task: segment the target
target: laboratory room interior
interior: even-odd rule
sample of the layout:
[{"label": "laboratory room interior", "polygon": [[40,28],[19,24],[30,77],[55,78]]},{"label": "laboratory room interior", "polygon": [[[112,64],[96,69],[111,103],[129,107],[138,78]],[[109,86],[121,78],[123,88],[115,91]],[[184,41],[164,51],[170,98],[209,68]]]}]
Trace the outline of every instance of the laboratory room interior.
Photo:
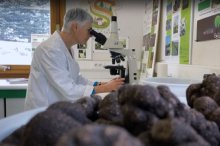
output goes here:
[{"label": "laboratory room interior", "polygon": [[17,146],[62,146],[66,145],[83,146],[193,146],[220,146],[220,141],[220,51],[220,0],[141,0],[137,1],[131,0],[59,0],[55,1],[45,0],[22,0],[10,1],[2,0],[0,4],[0,104],[0,146],[12,145]]}]

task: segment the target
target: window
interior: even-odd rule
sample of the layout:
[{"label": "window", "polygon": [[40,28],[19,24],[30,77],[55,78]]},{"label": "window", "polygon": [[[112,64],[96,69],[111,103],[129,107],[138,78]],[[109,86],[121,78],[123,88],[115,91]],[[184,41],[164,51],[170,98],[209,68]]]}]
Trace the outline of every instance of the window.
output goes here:
[{"label": "window", "polygon": [[62,19],[65,12],[65,1],[59,0],[54,1],[46,0],[34,0],[30,1],[26,0],[18,0],[16,1],[0,1],[0,61],[0,65],[9,66],[11,70],[0,70],[0,78],[6,78],[28,77],[30,69],[30,65],[32,57],[32,53],[31,34],[49,34],[53,33],[57,29],[59,29],[62,24]]}]

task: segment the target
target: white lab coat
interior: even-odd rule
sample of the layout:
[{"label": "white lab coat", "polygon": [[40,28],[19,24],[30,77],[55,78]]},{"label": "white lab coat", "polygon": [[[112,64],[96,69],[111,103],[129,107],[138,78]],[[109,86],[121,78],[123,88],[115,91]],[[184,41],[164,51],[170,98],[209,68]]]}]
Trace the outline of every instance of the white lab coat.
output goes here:
[{"label": "white lab coat", "polygon": [[93,90],[93,82],[90,81],[81,76],[79,66],[75,59],[71,55],[65,45],[59,34],[59,32],[55,32],[50,38],[41,44],[39,46],[36,50],[33,57],[31,67],[25,103],[25,109],[30,109],[40,107],[47,106],[58,101],[65,100],[75,100],[81,97],[86,96],[90,96]]}]

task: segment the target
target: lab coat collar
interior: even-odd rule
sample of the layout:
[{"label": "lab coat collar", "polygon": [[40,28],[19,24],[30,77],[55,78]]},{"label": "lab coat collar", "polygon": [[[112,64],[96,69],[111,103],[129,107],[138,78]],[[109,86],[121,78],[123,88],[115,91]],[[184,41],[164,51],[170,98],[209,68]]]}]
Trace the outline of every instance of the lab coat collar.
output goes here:
[{"label": "lab coat collar", "polygon": [[65,51],[65,55],[66,53],[69,59],[70,58],[74,60],[75,60],[74,55],[71,50],[70,50],[72,54],[72,56],[69,51],[69,50],[66,46],[66,45],[60,35],[60,31],[55,31],[53,34],[53,36],[57,38],[60,43],[61,41],[61,46],[59,47]]}]

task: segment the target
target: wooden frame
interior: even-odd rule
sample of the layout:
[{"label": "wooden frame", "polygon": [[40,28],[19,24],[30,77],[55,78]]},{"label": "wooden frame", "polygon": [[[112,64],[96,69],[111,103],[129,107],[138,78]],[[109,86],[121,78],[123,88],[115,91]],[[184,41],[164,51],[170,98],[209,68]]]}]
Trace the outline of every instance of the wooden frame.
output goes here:
[{"label": "wooden frame", "polygon": [[[60,30],[63,24],[63,17],[66,11],[66,0],[52,0],[50,1],[51,15],[51,34],[56,30]],[[30,71],[30,66],[28,65],[3,65],[11,68],[8,70],[0,70],[0,78],[28,78]]]},{"label": "wooden frame", "polygon": [[65,14],[66,10],[66,0],[51,0],[50,6],[51,8],[51,33],[52,33],[56,30],[60,30],[63,24],[63,18]]}]

